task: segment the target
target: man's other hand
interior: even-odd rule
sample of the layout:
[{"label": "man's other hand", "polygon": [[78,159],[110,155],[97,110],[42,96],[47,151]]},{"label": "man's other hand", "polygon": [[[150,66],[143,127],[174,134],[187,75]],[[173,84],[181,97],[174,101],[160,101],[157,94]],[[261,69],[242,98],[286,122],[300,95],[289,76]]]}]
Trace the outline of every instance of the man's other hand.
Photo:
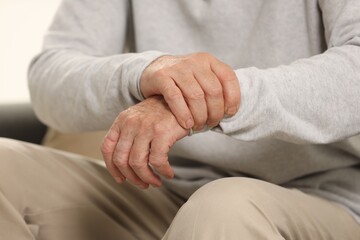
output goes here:
[{"label": "man's other hand", "polygon": [[157,59],[146,68],[143,73],[140,82],[141,91],[145,98],[156,95],[162,95],[181,126],[186,129],[201,130],[207,125],[209,127],[215,127],[224,118],[225,114],[231,116],[235,114],[239,108],[240,102],[240,90],[239,83],[235,74],[231,67],[207,53],[196,53],[191,55],[179,56],[164,56]]},{"label": "man's other hand", "polygon": [[101,149],[108,170],[118,183],[122,182],[126,179],[139,187],[144,189],[151,185],[157,187],[161,186],[161,181],[157,173],[169,179],[173,177],[173,171],[168,161],[168,153],[170,149],[176,141],[186,136],[190,131],[181,127],[163,99],[162,97],[151,97],[136,105],[120,113],[105,137]]}]

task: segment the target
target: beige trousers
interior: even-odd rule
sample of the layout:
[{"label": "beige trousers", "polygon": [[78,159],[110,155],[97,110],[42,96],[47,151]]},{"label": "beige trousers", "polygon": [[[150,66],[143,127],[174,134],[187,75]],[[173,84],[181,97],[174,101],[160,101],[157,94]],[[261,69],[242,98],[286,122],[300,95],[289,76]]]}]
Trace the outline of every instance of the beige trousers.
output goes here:
[{"label": "beige trousers", "polygon": [[104,167],[94,160],[78,155],[53,150],[38,146],[0,138],[0,239],[11,240],[45,239],[50,240],[123,240],[144,239],[199,240],[265,239],[330,240],[360,240],[360,226],[347,211],[338,205],[313,196],[307,195],[297,190],[290,190],[262,181],[243,178],[226,178],[209,183],[194,193],[186,203],[165,189],[156,189],[140,190],[128,184],[118,185],[111,178]]}]

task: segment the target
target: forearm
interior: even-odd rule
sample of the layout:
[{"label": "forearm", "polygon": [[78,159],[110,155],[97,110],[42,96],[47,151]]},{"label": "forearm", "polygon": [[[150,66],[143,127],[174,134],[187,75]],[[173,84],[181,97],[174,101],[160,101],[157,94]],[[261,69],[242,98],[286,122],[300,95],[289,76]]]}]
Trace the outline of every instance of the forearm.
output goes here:
[{"label": "forearm", "polygon": [[360,133],[360,17],[358,13],[360,9],[360,2],[355,0],[319,0],[319,7],[322,12],[325,39],[328,47],[327,51],[322,54],[306,59],[299,60],[287,66],[280,66],[276,68],[262,70],[254,68],[240,69],[236,71],[241,85],[242,101],[239,111],[235,117],[223,120],[220,124],[223,132],[238,139],[250,141],[266,138],[274,138],[297,143],[328,143],[337,141]]},{"label": "forearm", "polygon": [[288,66],[281,66],[276,68],[263,70],[254,68],[242,69],[236,71],[241,85],[242,99],[240,110],[235,117],[223,120],[220,125],[224,133],[241,140],[252,141],[265,138],[274,138],[297,143],[325,143],[334,142],[358,134],[360,130],[360,42],[333,48],[323,54],[307,59],[300,60]]},{"label": "forearm", "polygon": [[122,54],[106,57],[96,57],[87,55],[76,51],[64,49],[55,49],[46,51],[41,54],[32,62],[29,72],[29,87],[34,108],[37,114],[42,121],[51,126],[62,131],[74,131],[103,130],[109,127],[119,112],[138,102],[141,97],[138,86],[139,79],[143,69],[154,59],[162,54],[158,52],[147,52],[139,54]]},{"label": "forearm", "polygon": [[102,1],[82,0],[63,0],[51,25],[44,38],[43,51],[33,60],[29,69],[29,85],[32,102],[36,113],[43,122],[58,130],[65,131],[103,130],[108,128],[119,112],[134,104],[141,99],[138,89],[139,78],[143,70],[149,63],[162,54],[157,52],[149,52],[133,54],[123,54],[123,50],[126,43],[128,24],[129,2],[125,0],[121,1],[115,0]]}]

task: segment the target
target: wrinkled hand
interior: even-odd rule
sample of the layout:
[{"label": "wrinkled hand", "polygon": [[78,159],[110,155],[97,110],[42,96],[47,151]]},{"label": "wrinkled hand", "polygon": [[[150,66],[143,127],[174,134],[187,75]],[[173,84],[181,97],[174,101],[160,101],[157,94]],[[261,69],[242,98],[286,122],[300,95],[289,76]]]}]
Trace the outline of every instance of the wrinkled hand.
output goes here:
[{"label": "wrinkled hand", "polygon": [[210,127],[215,127],[226,114],[230,116],[234,115],[239,108],[240,102],[240,90],[239,83],[235,74],[231,67],[207,53],[196,53],[191,55],[181,56],[164,56],[157,59],[146,68],[143,73],[140,82],[140,88],[145,98],[155,95],[162,95],[181,126],[187,129],[201,130],[206,125]]},{"label": "wrinkled hand", "polygon": [[158,96],[149,98],[138,104],[120,113],[105,137],[101,149],[108,170],[118,183],[122,183],[126,179],[132,183],[143,189],[147,188],[150,184],[156,187],[161,186],[161,181],[157,173],[162,175],[168,178],[172,178],[174,173],[168,161],[168,153],[170,149],[176,141],[186,136],[190,131],[181,127],[163,99],[164,98]]}]

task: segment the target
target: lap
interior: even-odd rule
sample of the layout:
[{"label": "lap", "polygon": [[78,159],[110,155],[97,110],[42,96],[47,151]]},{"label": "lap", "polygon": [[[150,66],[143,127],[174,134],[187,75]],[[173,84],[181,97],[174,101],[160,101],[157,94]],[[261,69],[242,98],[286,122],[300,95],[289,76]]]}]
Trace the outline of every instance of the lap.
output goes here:
[{"label": "lap", "polygon": [[[164,189],[151,188],[147,190],[140,190],[128,184],[118,185],[111,177],[104,166],[97,161],[82,156],[54,150],[35,145],[7,139],[0,139],[0,192],[2,200],[2,208],[9,208],[9,203],[13,209],[11,213],[17,212],[18,216],[14,216],[19,225],[33,229],[40,239],[118,239],[119,234],[127,239],[158,239],[163,235],[182,202]],[[0,228],[0,236],[5,233]],[[9,218],[8,225],[12,222]]]},{"label": "lap", "polygon": [[360,239],[360,227],[344,208],[335,203],[306,194],[294,189],[288,189],[258,180],[243,178],[227,178],[214,181],[204,186],[194,193],[186,203],[177,211],[184,202],[164,189],[140,190],[128,184],[118,185],[110,176],[104,166],[97,161],[78,155],[53,150],[39,146],[0,138],[0,211],[3,215],[0,219],[0,239],[34,239],[33,234],[39,239],[120,239],[160,239],[170,225],[164,239],[209,239],[239,239],[240,235],[243,239],[288,239],[292,240],[313,239]]}]

